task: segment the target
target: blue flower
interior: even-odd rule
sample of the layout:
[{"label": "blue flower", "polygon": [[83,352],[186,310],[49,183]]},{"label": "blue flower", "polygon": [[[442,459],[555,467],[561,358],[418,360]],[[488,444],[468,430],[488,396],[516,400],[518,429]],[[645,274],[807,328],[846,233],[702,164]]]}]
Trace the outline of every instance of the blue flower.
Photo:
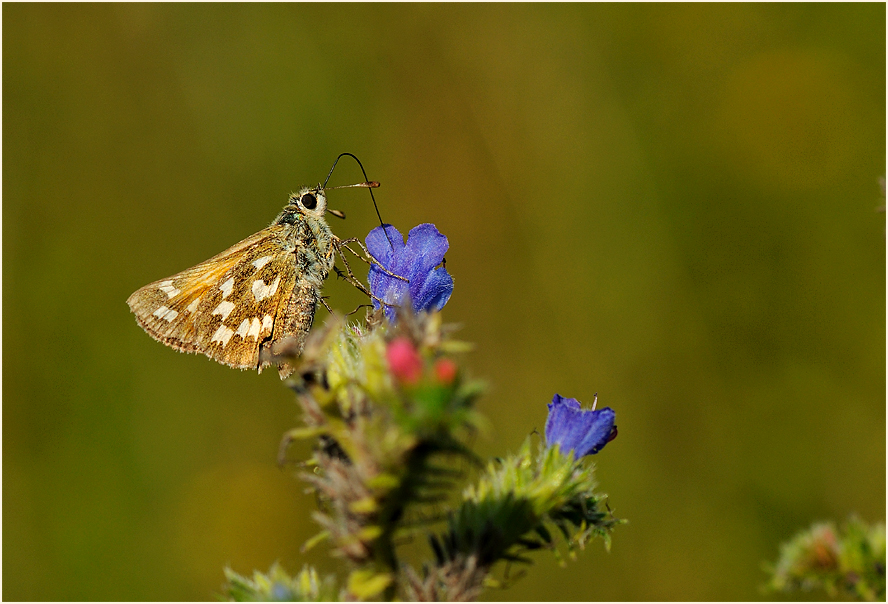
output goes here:
[{"label": "blue flower", "polygon": [[[366,245],[371,254],[391,273],[406,278],[409,282],[389,276],[376,265],[372,265],[368,277],[372,294],[388,304],[399,306],[410,301],[415,312],[440,310],[450,298],[453,288],[453,280],[442,264],[446,252],[449,246],[447,238],[439,232],[433,224],[421,224],[410,230],[406,245],[400,232],[389,224],[373,229],[366,238]],[[396,312],[394,306],[386,306],[385,313],[390,321],[395,321]],[[378,309],[381,303],[373,298],[373,306]]]},{"label": "blue flower", "polygon": [[573,450],[575,459],[596,453],[617,436],[617,430],[615,424],[615,413],[609,406],[598,410],[583,410],[576,399],[560,397],[557,393],[548,407],[549,413],[545,428],[545,438],[548,447],[558,444],[563,453]]}]

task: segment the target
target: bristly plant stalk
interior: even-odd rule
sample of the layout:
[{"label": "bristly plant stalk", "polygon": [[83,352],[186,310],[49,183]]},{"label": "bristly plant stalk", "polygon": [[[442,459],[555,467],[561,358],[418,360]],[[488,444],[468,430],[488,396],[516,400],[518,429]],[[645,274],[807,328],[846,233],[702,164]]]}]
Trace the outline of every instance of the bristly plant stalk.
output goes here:
[{"label": "bristly plant stalk", "polygon": [[[453,328],[443,324],[440,313],[454,286],[443,259],[448,240],[431,224],[413,228],[406,242],[395,228],[385,224],[367,236],[367,250],[375,257],[368,276],[375,309],[359,324],[334,314],[323,327],[313,329],[305,343],[281,344],[269,362],[294,368],[288,383],[302,408],[303,425],[288,432],[282,442],[281,461],[287,464],[288,444],[297,439],[313,442],[313,452],[298,474],[317,496],[318,508],[312,516],[322,530],[306,547],[326,543],[331,555],[344,561],[348,572],[341,578],[320,578],[309,566],[292,578],[278,565],[249,579],[227,569],[226,596],[234,600],[410,600],[463,601],[476,599],[483,589],[498,583],[495,575],[502,562],[530,564],[533,551],[568,552],[571,559],[591,538],[601,537],[609,548],[612,529],[623,521],[616,518],[595,485],[589,456],[597,453],[617,435],[613,409],[585,409],[579,401],[554,395],[543,436],[532,432],[514,453],[485,463],[467,445],[488,424],[473,406],[485,388],[463,366],[462,355],[472,347],[450,338]],[[428,542],[427,559],[415,561],[404,545]]]}]

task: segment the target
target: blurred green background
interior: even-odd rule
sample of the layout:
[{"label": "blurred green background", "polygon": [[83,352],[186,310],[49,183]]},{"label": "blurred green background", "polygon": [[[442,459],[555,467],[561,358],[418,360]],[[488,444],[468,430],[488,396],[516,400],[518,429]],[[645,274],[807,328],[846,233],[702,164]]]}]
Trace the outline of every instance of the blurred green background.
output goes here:
[{"label": "blurred green background", "polygon": [[[241,372],[158,345],[138,328],[124,301],[133,290],[205,259],[269,224],[297,187],[322,181],[338,152],[355,152],[381,187],[377,194],[382,216],[402,230],[433,221],[450,240],[447,266],[457,282],[444,319],[464,325],[459,336],[478,345],[466,363],[492,386],[480,405],[494,429],[476,444],[488,456],[515,449],[533,428],[541,429],[553,393],[615,407],[621,436],[596,458],[599,482],[617,515],[631,521],[616,531],[610,555],[597,543],[564,569],[545,555],[509,591],[491,591],[489,599],[548,600],[759,599],[763,561],[776,560],[779,543],[813,521],[858,513],[869,522],[885,519],[885,222],[878,179],[885,172],[885,4],[699,5],[67,5],[5,4],[3,10],[3,598],[8,599],[211,599],[220,592],[225,564],[244,574],[278,560],[294,572],[307,560],[333,571],[322,546],[305,557],[298,548],[314,532],[312,496],[274,461],[280,436],[297,422],[296,404],[274,373]],[[365,191],[336,191],[329,202],[349,215],[331,226],[342,237],[366,235],[376,219]],[[347,312],[363,301],[356,290],[330,279],[332,306]],[[355,164],[342,162],[332,183],[359,181]]]}]

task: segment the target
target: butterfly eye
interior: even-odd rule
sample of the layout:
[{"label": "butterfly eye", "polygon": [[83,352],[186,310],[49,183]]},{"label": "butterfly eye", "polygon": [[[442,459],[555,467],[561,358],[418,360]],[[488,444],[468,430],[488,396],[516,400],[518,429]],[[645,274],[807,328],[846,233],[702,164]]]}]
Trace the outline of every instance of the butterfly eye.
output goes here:
[{"label": "butterfly eye", "polygon": [[315,195],[311,193],[305,193],[300,199],[301,204],[307,209],[310,210],[315,209],[317,205],[317,199]]}]

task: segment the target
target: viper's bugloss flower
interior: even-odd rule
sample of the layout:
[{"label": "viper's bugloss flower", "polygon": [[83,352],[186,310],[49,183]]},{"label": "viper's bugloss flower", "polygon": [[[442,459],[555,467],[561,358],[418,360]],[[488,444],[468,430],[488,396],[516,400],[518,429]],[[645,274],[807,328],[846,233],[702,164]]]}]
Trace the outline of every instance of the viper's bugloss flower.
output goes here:
[{"label": "viper's bugloss flower", "polygon": [[558,445],[563,453],[573,450],[575,459],[596,453],[617,436],[614,411],[608,407],[597,410],[583,410],[577,399],[565,398],[557,394],[548,406],[549,412],[545,428],[545,439],[548,446]]},{"label": "viper's bugloss flower", "polygon": [[[375,265],[371,265],[368,278],[372,294],[392,306],[386,306],[385,313],[390,321],[394,321],[396,315],[394,306],[399,306],[410,300],[414,311],[436,311],[441,309],[449,299],[453,289],[453,280],[442,263],[449,244],[447,239],[432,223],[417,225],[409,232],[406,244],[400,232],[390,224],[374,228],[366,238],[367,249],[387,270],[408,280],[404,281],[388,275]],[[378,309],[381,303],[373,298],[373,306]]]}]

